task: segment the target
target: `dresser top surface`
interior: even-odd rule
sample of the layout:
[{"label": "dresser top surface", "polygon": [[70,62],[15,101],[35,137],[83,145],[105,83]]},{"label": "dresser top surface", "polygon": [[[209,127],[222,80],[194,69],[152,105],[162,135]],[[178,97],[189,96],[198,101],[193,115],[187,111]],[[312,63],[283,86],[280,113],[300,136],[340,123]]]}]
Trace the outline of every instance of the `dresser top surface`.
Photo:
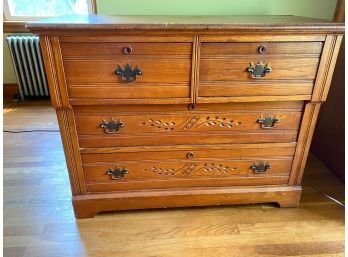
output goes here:
[{"label": "dresser top surface", "polygon": [[258,30],[262,29],[267,30],[280,30],[289,31],[293,30],[300,31],[325,31],[339,33],[344,33],[344,24],[323,20],[304,17],[279,15],[280,16],[111,16],[93,15],[79,16],[75,15],[73,16],[64,16],[44,19],[28,23],[25,26],[30,30],[36,31],[69,30],[128,30],[132,29],[147,30]]}]

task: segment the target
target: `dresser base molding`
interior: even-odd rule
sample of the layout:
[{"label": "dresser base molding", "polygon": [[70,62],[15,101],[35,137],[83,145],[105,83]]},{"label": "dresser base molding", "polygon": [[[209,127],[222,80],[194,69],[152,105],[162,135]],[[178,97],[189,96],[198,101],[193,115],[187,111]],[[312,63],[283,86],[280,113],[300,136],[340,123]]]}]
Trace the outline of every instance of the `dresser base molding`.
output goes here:
[{"label": "dresser base molding", "polygon": [[207,206],[237,204],[268,203],[277,203],[282,207],[298,207],[302,188],[299,186],[273,186],[271,187],[257,187],[211,188],[180,189],[176,190],[161,190],[122,192],[103,194],[77,195],[73,197],[73,205],[76,218],[89,218],[93,217],[100,212],[138,209],[161,208],[199,206]]}]

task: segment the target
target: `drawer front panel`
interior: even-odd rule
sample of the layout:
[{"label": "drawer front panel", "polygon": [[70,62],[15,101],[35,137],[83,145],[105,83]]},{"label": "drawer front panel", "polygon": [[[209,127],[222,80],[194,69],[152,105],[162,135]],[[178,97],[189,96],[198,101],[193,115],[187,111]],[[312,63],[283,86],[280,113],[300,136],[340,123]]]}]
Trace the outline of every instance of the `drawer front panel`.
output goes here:
[{"label": "drawer front panel", "polygon": [[100,107],[102,106],[80,107],[74,107],[74,114],[76,121],[77,131],[79,135],[103,135],[117,137],[124,135],[144,133],[155,133],[158,135],[176,135],[202,132],[207,133],[220,133],[224,132],[228,133],[241,132],[272,133],[280,130],[297,131],[299,127],[302,115],[303,107],[303,102],[277,102],[269,103],[224,104],[198,104],[194,110],[188,110],[186,105],[148,105],[134,106],[124,105]]},{"label": "drawer front panel", "polygon": [[192,43],[173,43],[153,42],[149,43],[125,42],[105,42],[101,43],[83,42],[62,42],[61,47],[63,57],[92,56],[102,56],[109,57],[115,55],[125,55],[129,56],[138,55],[192,55]]},{"label": "drawer front panel", "polygon": [[262,101],[262,96],[288,97],[295,96],[299,99],[309,99],[313,91],[314,83],[317,72],[323,46],[323,42],[261,42],[227,43],[202,43],[201,47],[198,94],[198,102],[209,97],[245,97],[258,96]]},{"label": "drawer front panel", "polygon": [[175,84],[161,83],[160,85],[152,84],[135,84],[121,83],[119,84],[98,84],[91,84],[87,86],[83,85],[73,85],[68,88],[69,95],[70,99],[101,99],[102,102],[104,98],[105,99],[121,99],[125,102],[131,102],[135,99],[149,99],[149,101],[152,99],[161,99],[163,100],[167,98],[184,99],[189,99],[190,95],[190,87],[188,83],[179,84]]},{"label": "drawer front panel", "polygon": [[[136,86],[141,83],[186,83],[190,81],[191,71],[191,61],[189,58],[165,59],[158,59],[154,56],[146,58],[120,57],[112,59],[97,59],[93,60],[89,59],[84,60],[82,59],[74,60],[70,59],[64,61],[64,65],[66,73],[66,79],[68,84],[81,84],[96,83],[112,83],[116,84],[120,83],[124,85],[126,83],[129,87]],[[138,66],[141,70],[142,74],[137,76],[136,80],[132,82],[128,82],[124,80],[118,75],[114,74],[119,65],[124,69],[128,63],[133,69]]]},{"label": "drawer front panel", "polygon": [[[183,59],[157,59],[153,58],[143,59],[145,58],[127,60],[127,57],[121,57],[114,60],[64,60],[68,86],[68,90],[70,99],[124,99],[124,101],[128,99],[143,99],[190,98],[190,93],[191,60],[189,58]],[[131,65],[131,69],[135,69],[139,65],[142,74],[131,77],[134,81],[126,81],[124,76],[116,75],[114,70],[118,69],[118,64],[124,71],[127,64]]]},{"label": "drawer front panel", "polygon": [[218,187],[241,186],[254,186],[277,185],[287,185],[289,177],[281,175],[279,176],[267,176],[269,177],[261,176],[237,177],[232,177],[206,178],[200,177],[198,181],[198,179],[185,179],[183,178],[179,180],[168,179],[164,180],[153,180],[131,181],[123,181],[119,183],[104,181],[96,183],[94,181],[86,183],[86,192],[103,192],[122,191],[131,190],[162,189],[181,188],[204,187]]},{"label": "drawer front panel", "polygon": [[[116,109],[114,114],[105,114],[93,115],[89,114],[81,115],[75,115],[78,134],[82,135],[97,134],[101,135],[106,134],[110,131],[107,126],[114,124],[123,124],[114,135],[133,133],[164,133],[169,134],[185,132],[212,132],[227,131],[225,132],[251,130],[257,131],[282,130],[298,130],[302,114],[301,112],[289,112],[281,110],[271,113],[259,111],[241,112],[228,112],[200,113],[196,112],[193,114],[160,114],[152,113],[122,114],[117,114]],[[266,119],[276,122],[268,127],[258,123]]]},{"label": "drawer front panel", "polygon": [[135,146],[152,146],[175,145],[198,144],[222,144],[245,143],[260,143],[293,142],[297,141],[298,130],[277,130],[279,131],[256,132],[246,133],[248,132],[204,133],[176,133],[164,135],[162,134],[154,134],[150,133],[144,134],[137,134],[127,135],[123,134],[115,135],[79,135],[79,144],[81,148],[90,147],[112,147]]},{"label": "drawer front panel", "polygon": [[277,54],[308,54],[315,55],[319,56],[322,50],[323,42],[253,42],[249,43],[202,43],[201,50],[201,56],[214,55],[240,55],[244,54],[251,55],[260,54],[264,55]]},{"label": "drawer front panel", "polygon": [[319,62],[319,57],[305,57],[301,58],[295,57],[282,57],[264,56],[250,55],[248,56],[235,56],[216,58],[218,57],[201,57],[199,77],[201,82],[212,81],[228,81],[249,82],[251,83],[255,81],[258,82],[260,79],[253,79],[247,69],[252,62],[255,67],[260,60],[264,65],[268,64],[273,69],[263,77],[261,79],[267,81],[280,80],[295,80],[299,79],[304,80],[314,80],[316,75]]},{"label": "drawer front panel", "polygon": [[[65,61],[66,75],[68,86],[69,97],[72,99],[124,99],[124,101],[128,99],[143,99],[190,98],[190,79],[191,61],[188,59],[170,59],[166,60],[142,59],[126,61],[122,56],[123,60],[78,60],[73,60]],[[114,74],[118,64],[124,68],[129,63],[133,70],[138,64],[143,74],[136,76],[135,80],[130,82],[126,81],[118,75]]]},{"label": "drawer front panel", "polygon": [[[110,184],[108,190],[133,190],[145,188],[161,189],[170,187],[173,188],[191,186],[204,186],[231,185],[250,185],[262,182],[268,184],[276,184],[280,181],[285,182],[289,175],[292,159],[291,157],[282,159],[271,159],[263,160],[263,162],[272,166],[263,173],[257,173],[250,167],[259,164],[260,160],[256,159],[244,160],[225,160],[221,161],[217,160],[186,162],[145,162],[113,163],[98,165],[84,165],[83,167],[87,188],[91,185],[90,191],[94,191],[93,187],[99,184]],[[127,170],[126,174],[120,175],[119,171],[124,171]],[[114,174],[114,179],[111,178]],[[262,181],[257,182],[258,179]]]},{"label": "drawer front panel", "polygon": [[83,164],[108,163],[113,163],[128,160],[126,161],[159,160],[168,160],[191,161],[212,159],[249,158],[271,156],[293,156],[294,154],[296,143],[275,143],[271,144],[246,144],[200,145],[178,146],[174,148],[169,146],[163,147],[134,147],[112,148],[105,149],[101,148],[97,149],[93,148],[89,148],[81,150],[81,156]]},{"label": "drawer front panel", "polygon": [[198,93],[199,97],[225,97],[232,96],[236,97],[259,96],[261,100],[263,96],[287,96],[298,95],[309,96],[312,94],[314,83],[313,85],[313,81],[273,81],[273,82],[258,80],[259,81],[241,82],[231,82],[227,81],[219,82],[201,82],[198,89]]}]

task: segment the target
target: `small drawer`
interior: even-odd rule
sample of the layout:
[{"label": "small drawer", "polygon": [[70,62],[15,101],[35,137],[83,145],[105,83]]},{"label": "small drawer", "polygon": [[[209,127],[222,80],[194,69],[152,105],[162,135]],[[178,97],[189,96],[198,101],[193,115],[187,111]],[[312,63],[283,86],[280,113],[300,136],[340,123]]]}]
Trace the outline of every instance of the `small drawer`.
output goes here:
[{"label": "small drawer", "polygon": [[170,161],[162,160],[159,162],[143,161],[131,162],[122,161],[118,162],[101,164],[84,164],[83,167],[87,191],[92,192],[98,192],[125,190],[152,189],[175,188],[187,187],[212,186],[254,185],[285,184],[287,183],[292,161],[292,157],[284,157],[282,158],[270,158],[256,159],[258,158],[239,160],[220,160],[210,159],[203,161]]},{"label": "small drawer", "polygon": [[146,43],[136,42],[62,42],[61,47],[66,81],[68,86],[69,99],[120,99],[124,102],[131,102],[137,99],[164,99],[168,98],[183,99],[190,99],[190,93],[192,43],[188,42],[178,42],[174,43],[160,42],[148,42]]},{"label": "small drawer", "polygon": [[137,146],[141,145],[144,146],[182,145],[189,144],[207,144],[211,145],[216,144],[250,143],[264,143],[297,142],[298,130],[276,130],[278,131],[245,132],[235,131],[237,132],[203,133],[183,133],[163,134],[147,133],[127,134],[111,135],[113,134],[103,135],[78,135],[79,145],[81,148],[94,147],[101,148],[114,147]]},{"label": "small drawer", "polygon": [[111,60],[96,59],[94,60],[89,59],[83,60],[64,60],[66,78],[68,86],[69,97],[72,99],[130,99],[175,98],[190,98],[190,92],[191,61],[189,58],[179,59],[135,58],[122,57]]},{"label": "small drawer", "polygon": [[253,97],[257,99],[263,100],[263,97],[269,97],[273,96],[277,98],[294,96],[298,99],[308,100],[311,96],[323,46],[323,42],[251,42],[249,43],[202,43],[199,77],[198,94],[198,98],[197,102],[203,102],[211,97]]},{"label": "small drawer", "polygon": [[112,112],[95,114],[87,113],[75,113],[77,131],[79,135],[113,135],[116,137],[121,134],[148,133],[169,134],[199,132],[209,133],[220,132],[247,131],[264,132],[286,130],[298,130],[302,114],[302,111],[282,110],[248,110],[247,112],[233,111],[217,112],[219,111],[205,112],[194,111],[192,112],[166,114],[153,112],[154,113],[118,113],[116,106]]}]

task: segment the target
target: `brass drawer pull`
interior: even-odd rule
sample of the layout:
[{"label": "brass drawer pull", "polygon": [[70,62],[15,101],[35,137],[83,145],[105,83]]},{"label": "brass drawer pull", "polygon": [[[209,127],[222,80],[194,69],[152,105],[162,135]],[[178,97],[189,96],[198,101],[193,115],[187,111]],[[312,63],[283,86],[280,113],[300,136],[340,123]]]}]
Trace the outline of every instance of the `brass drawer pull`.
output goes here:
[{"label": "brass drawer pull", "polygon": [[127,46],[128,47],[124,47],[123,50],[124,54],[127,55],[132,53],[133,49],[131,47]]},{"label": "brass drawer pull", "polygon": [[115,72],[115,74],[121,77],[121,79],[126,81],[129,82],[135,81],[138,75],[142,75],[142,71],[140,67],[137,65],[133,70],[130,64],[126,64],[126,65],[123,69],[119,64]]},{"label": "brass drawer pull", "polygon": [[271,168],[271,164],[267,162],[265,162],[261,161],[257,163],[253,163],[250,168],[256,173],[263,173],[267,171],[267,169],[270,169]]},{"label": "brass drawer pull", "polygon": [[119,132],[119,130],[125,126],[125,124],[119,120],[117,121],[115,121],[112,117],[110,121],[107,121],[103,119],[100,125],[101,128],[105,128],[105,132],[111,134]]},{"label": "brass drawer pull", "polygon": [[257,118],[257,123],[259,123],[261,127],[261,128],[268,129],[274,127],[276,123],[279,123],[279,119],[275,117],[273,117],[269,114],[264,118],[262,118],[262,115],[258,120]]},{"label": "brass drawer pull", "polygon": [[194,153],[192,152],[188,152],[186,155],[187,159],[191,159],[194,158]]},{"label": "brass drawer pull", "polygon": [[261,62],[263,61],[259,61],[255,66],[252,61],[248,67],[247,66],[247,70],[250,74],[252,79],[259,79],[263,77],[268,73],[272,71],[272,68],[267,63],[266,65]]},{"label": "brass drawer pull", "polygon": [[258,52],[261,54],[265,54],[267,50],[267,47],[263,45],[261,45],[260,47],[259,45]]},{"label": "brass drawer pull", "polygon": [[128,174],[128,170],[124,168],[120,169],[118,168],[114,168],[116,169],[109,168],[106,173],[106,174],[111,176],[111,179],[116,180],[118,180],[124,177],[125,174]]}]

